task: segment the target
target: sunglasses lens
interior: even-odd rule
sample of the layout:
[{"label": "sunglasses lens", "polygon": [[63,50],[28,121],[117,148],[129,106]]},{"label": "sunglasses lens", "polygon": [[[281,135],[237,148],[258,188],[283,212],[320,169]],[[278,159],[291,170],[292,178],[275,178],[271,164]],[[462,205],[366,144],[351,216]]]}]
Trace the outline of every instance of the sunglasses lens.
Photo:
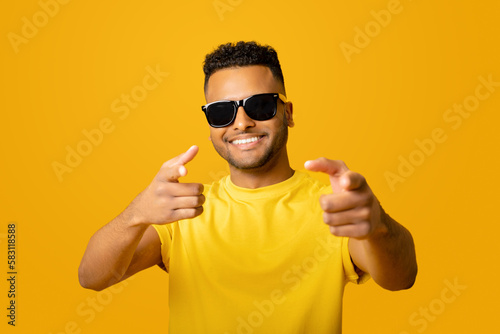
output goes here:
[{"label": "sunglasses lens", "polygon": [[247,100],[244,107],[245,111],[249,117],[255,120],[262,121],[271,119],[275,115],[276,111],[276,100],[273,94],[264,94],[258,95],[252,97]]},{"label": "sunglasses lens", "polygon": [[209,124],[215,127],[220,127],[228,125],[232,120],[234,112],[234,107],[233,103],[229,102],[219,102],[213,104],[208,107],[207,112],[207,116]]}]

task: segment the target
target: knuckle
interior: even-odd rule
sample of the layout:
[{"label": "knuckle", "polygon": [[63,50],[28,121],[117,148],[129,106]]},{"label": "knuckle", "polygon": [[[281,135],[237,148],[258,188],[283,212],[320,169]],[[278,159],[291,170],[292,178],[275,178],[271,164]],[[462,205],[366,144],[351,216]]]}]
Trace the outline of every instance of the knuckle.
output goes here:
[{"label": "knuckle", "polygon": [[319,202],[320,200],[320,205],[323,210],[328,210],[329,208],[329,202],[328,197],[324,196],[321,196]]},{"label": "knuckle", "polygon": [[350,171],[350,176],[353,181],[358,184],[358,187],[361,187],[365,182],[365,181],[364,177],[360,174],[359,173]]},{"label": "knuckle", "polygon": [[169,168],[170,167],[169,162],[170,161],[168,161],[164,162],[161,166],[161,169]]},{"label": "knuckle", "polygon": [[205,203],[206,199],[206,197],[202,194],[198,196],[198,203],[199,205],[203,205]]},{"label": "knuckle", "polygon": [[197,212],[197,215],[201,215],[204,211],[204,207],[202,206],[200,206],[196,208]]},{"label": "knuckle", "polygon": [[199,206],[197,207],[180,209],[175,211],[176,219],[177,220],[186,219],[190,219],[194,218],[198,216],[203,212],[203,206]]},{"label": "knuckle", "polygon": [[320,157],[315,160],[317,161],[321,164],[329,164],[332,160],[329,159],[325,157]]},{"label": "knuckle", "polygon": [[369,224],[368,224],[365,222],[359,222],[354,225],[353,224],[353,228],[352,232],[353,236],[358,238],[362,238],[368,235],[369,231]]},{"label": "knuckle", "polygon": [[368,222],[364,222],[359,225],[359,232],[361,236],[366,236],[370,233],[371,227],[369,223]]},{"label": "knuckle", "polygon": [[200,200],[201,200],[199,196],[195,196],[192,200],[191,207],[195,208],[201,205]]},{"label": "knuckle", "polygon": [[329,226],[329,227],[331,234],[336,235],[338,235],[338,229],[334,226]]},{"label": "knuckle", "polygon": [[172,222],[176,220],[174,214],[170,214],[166,213],[158,218],[157,221],[158,223],[162,223],[163,224]]},{"label": "knuckle", "polygon": [[193,208],[187,208],[183,210],[183,218],[185,219],[189,219],[194,217],[195,216],[194,212],[195,214],[195,209]]},{"label": "knuckle", "polygon": [[347,170],[348,170],[347,166],[343,160],[333,159],[335,160],[329,160],[331,161],[336,165],[346,169]]},{"label": "knuckle", "polygon": [[360,194],[359,201],[360,206],[365,207],[369,206],[372,204],[373,200],[373,196],[369,193],[364,192]]},{"label": "knuckle", "polygon": [[166,193],[166,185],[160,183],[155,187],[154,188],[154,192],[157,196],[161,196]]},{"label": "knuckle", "polygon": [[371,214],[371,211],[369,207],[362,207],[359,211],[359,217],[364,221],[369,219]]},{"label": "knuckle", "polygon": [[[355,178],[361,179],[362,175],[357,172],[350,170],[348,171],[347,172],[347,173],[350,177]],[[345,165],[345,163],[342,164]]]},{"label": "knuckle", "polygon": [[185,209],[176,209],[171,211],[171,216],[173,221],[177,221],[185,218]]},{"label": "knuckle", "polygon": [[167,181],[172,182],[177,181],[178,177],[172,170],[167,177],[167,179],[166,177]]},{"label": "knuckle", "polygon": [[203,212],[203,207],[198,207],[194,208],[186,209],[186,218],[193,218],[199,215]]},{"label": "knuckle", "polygon": [[170,202],[164,197],[161,197],[156,200],[156,206],[160,208],[169,208],[169,206]]},{"label": "knuckle", "polygon": [[334,215],[326,212],[324,212],[323,215],[323,221],[327,224],[334,224],[335,222]]}]

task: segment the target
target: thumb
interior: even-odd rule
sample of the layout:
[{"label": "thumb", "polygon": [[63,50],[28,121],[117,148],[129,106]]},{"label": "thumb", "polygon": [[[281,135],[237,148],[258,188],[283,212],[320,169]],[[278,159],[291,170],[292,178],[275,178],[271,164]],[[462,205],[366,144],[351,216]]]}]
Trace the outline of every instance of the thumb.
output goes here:
[{"label": "thumb", "polygon": [[163,164],[158,174],[158,178],[162,181],[173,182],[178,182],[179,178],[187,175],[187,170],[184,165],[194,159],[199,150],[199,149],[196,145],[192,145],[187,151],[168,161]]},{"label": "thumb", "polygon": [[183,165],[191,161],[197,154],[199,150],[198,146],[194,145],[188,149],[188,150],[177,157],[173,159],[178,159],[175,163],[182,165]]},{"label": "thumb", "polygon": [[350,170],[343,161],[339,160],[331,160],[323,157],[314,160],[310,160],[305,162],[304,167],[308,170],[318,172],[322,172],[329,175],[331,185],[334,192],[340,192],[345,190],[346,184],[346,179],[341,177]]}]

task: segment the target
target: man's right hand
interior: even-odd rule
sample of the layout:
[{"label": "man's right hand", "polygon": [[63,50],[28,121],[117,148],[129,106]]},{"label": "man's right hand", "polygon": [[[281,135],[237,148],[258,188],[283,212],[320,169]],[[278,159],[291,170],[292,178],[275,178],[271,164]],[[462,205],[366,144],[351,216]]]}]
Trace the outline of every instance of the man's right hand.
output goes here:
[{"label": "man's right hand", "polygon": [[199,150],[197,146],[192,146],[187,151],[172,159],[164,163],[156,176],[148,187],[134,199],[126,210],[126,214],[133,220],[135,224],[165,224],[174,222],[183,219],[188,219],[193,218],[199,215],[203,212],[203,204],[206,200],[203,194],[203,185],[199,183],[179,183],[178,179],[188,173],[184,165],[193,159]]},{"label": "man's right hand", "polygon": [[89,241],[79,268],[79,277],[80,283],[83,287],[99,291],[133,275],[138,272],[162,262],[160,238],[150,224],[165,224],[184,219],[194,218],[203,212],[203,205],[205,198],[203,194],[203,185],[198,183],[179,183],[178,179],[188,173],[184,165],[191,161],[196,155],[198,151],[198,146],[193,146],[184,153],[164,163],[156,176],[148,187],[134,199],[130,205],[118,216],[95,233]]}]

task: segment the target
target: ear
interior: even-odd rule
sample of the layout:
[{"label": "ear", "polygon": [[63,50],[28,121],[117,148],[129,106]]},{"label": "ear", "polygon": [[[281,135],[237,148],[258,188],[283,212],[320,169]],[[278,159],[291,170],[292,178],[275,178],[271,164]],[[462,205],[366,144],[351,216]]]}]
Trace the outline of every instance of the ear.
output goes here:
[{"label": "ear", "polygon": [[293,103],[289,101],[285,104],[285,112],[284,116],[286,117],[287,121],[287,123],[290,128],[294,126],[293,115]]}]

